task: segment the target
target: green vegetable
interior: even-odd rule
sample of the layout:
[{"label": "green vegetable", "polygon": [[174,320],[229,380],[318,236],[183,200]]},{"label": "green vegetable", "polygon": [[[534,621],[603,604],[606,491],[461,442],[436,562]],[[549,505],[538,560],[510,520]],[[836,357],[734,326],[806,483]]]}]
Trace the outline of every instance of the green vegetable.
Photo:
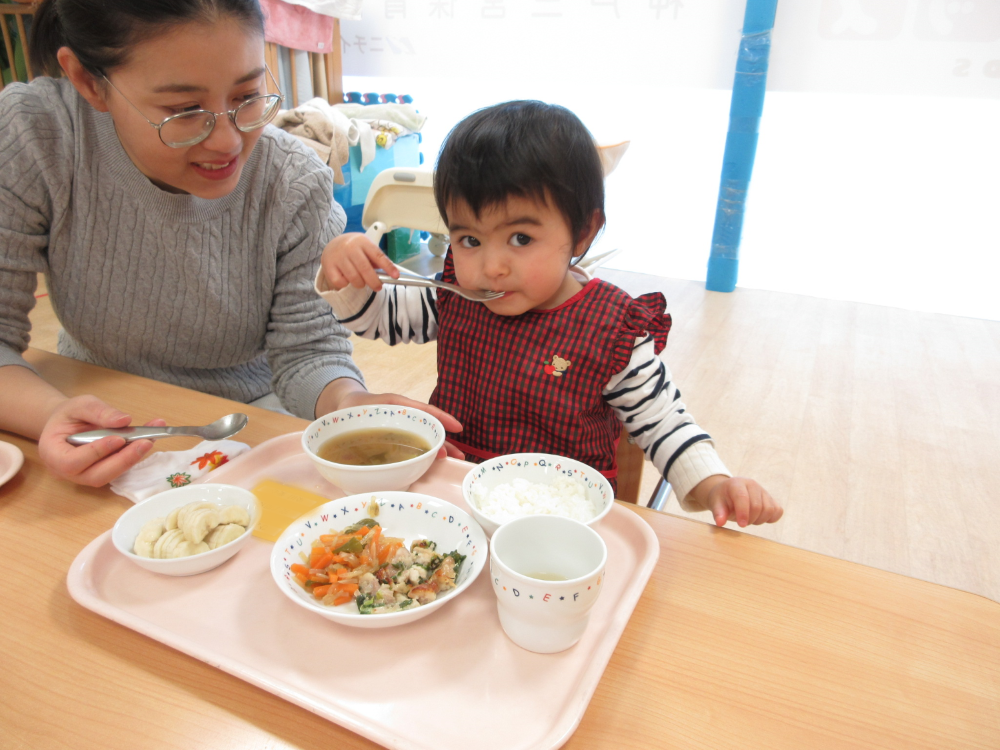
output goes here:
[{"label": "green vegetable", "polygon": [[436,542],[428,540],[417,540],[412,543],[410,550],[411,552],[418,548],[426,548],[432,550],[436,550]]},{"label": "green vegetable", "polygon": [[467,556],[459,554],[457,551],[453,551],[444,556],[447,557],[451,557],[455,563],[454,568],[456,579],[457,579],[463,563]]},{"label": "green vegetable", "polygon": [[342,545],[334,550],[335,555],[336,554],[344,552],[356,555],[360,555],[363,550],[363,544],[357,537],[353,537]]},{"label": "green vegetable", "polygon": [[360,614],[372,614],[372,611],[375,606],[375,597],[372,595],[362,595],[360,593],[356,595],[355,600],[359,610]]},{"label": "green vegetable", "polygon": [[361,529],[364,526],[370,529],[378,525],[378,522],[371,518],[364,518],[344,529],[341,533],[344,534],[349,534],[354,533]]}]

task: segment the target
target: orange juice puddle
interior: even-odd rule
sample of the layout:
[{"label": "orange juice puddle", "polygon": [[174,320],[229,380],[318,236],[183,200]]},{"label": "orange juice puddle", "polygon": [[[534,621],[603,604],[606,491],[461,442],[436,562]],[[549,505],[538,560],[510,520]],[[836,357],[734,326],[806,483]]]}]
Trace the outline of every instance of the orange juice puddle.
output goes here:
[{"label": "orange juice puddle", "polygon": [[252,535],[261,539],[272,542],[276,541],[289,525],[303,515],[315,508],[330,501],[330,498],[313,493],[298,487],[288,485],[272,480],[264,480],[251,489],[262,505],[262,517]]}]

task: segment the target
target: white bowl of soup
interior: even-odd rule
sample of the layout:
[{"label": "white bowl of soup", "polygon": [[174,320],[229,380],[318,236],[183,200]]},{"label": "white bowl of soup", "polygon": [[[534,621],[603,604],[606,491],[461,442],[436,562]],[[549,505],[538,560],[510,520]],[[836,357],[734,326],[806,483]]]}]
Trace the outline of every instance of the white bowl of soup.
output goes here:
[{"label": "white bowl of soup", "polygon": [[323,477],[349,495],[377,491],[404,491],[430,468],[445,441],[446,433],[440,421],[428,413],[415,408],[390,405],[367,405],[336,411],[315,420],[303,433],[302,446]]}]

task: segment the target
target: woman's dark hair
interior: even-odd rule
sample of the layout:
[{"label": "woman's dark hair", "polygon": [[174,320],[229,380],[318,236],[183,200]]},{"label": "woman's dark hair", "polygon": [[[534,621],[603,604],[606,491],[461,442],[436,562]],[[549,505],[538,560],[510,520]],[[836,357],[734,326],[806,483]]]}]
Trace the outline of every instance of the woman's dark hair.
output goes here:
[{"label": "woman's dark hair", "polygon": [[125,62],[130,46],[164,31],[172,25],[194,21],[210,22],[224,16],[235,18],[263,35],[263,17],[258,0],[42,0],[34,14],[31,32],[31,60],[33,67],[50,75],[58,75],[60,71],[57,56],[58,49],[65,46],[71,49],[85,69],[94,75],[102,75]]},{"label": "woman's dark hair", "polygon": [[583,239],[595,210],[604,218],[604,178],[599,154],[592,136],[577,116],[565,108],[536,101],[512,101],[479,110],[460,122],[448,135],[437,162],[434,183],[437,204],[447,224],[447,208],[458,200],[465,201],[478,218],[481,211],[503,204],[510,195],[554,203],[569,225],[575,243]]}]

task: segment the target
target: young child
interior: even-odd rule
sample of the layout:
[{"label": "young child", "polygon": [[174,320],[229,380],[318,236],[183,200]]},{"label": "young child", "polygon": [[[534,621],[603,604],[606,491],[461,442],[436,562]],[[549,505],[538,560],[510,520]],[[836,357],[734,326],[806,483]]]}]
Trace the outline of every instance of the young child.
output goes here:
[{"label": "young child", "polygon": [[613,285],[575,270],[571,262],[583,256],[604,224],[604,179],[599,153],[587,128],[567,109],[538,102],[518,100],[480,110],[457,125],[443,145],[435,173],[435,198],[451,234],[442,279],[468,289],[502,291],[504,296],[481,304],[446,291],[397,286],[383,289],[374,272],[378,267],[398,278],[392,262],[362,234],[342,235],[326,247],[316,285],[342,324],[362,337],[395,343],[438,341],[438,384],[429,402],[460,420],[465,429],[448,438],[474,461],[508,453],[536,451],[568,456],[596,468],[614,482],[616,445],[623,425],[673,487],[686,510],[710,510],[719,526],[733,516],[740,526],[778,521],[783,509],[754,480],[731,477],[706,434],[686,411],[669,372],[657,355],[663,350],[671,323],[663,294],[648,294],[635,299]]}]

